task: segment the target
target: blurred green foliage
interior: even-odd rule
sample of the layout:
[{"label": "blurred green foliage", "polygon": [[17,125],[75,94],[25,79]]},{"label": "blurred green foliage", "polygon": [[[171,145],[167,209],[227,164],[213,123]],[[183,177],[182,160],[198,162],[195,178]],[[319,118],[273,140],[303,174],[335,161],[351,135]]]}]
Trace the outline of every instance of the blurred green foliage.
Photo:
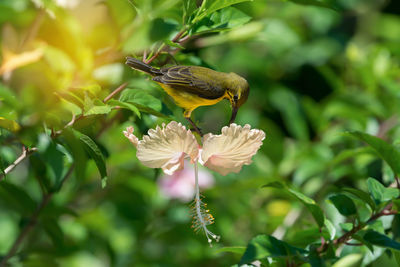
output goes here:
[{"label": "blurred green foliage", "polygon": [[[400,172],[400,65],[400,5],[395,1],[329,0],[216,0],[212,1],[178,0],[1,0],[0,5],[1,54],[0,75],[0,255],[7,256],[23,228],[32,227],[8,262],[11,266],[226,266],[257,263],[267,266],[394,266],[400,263],[400,201],[395,179]],[[240,173],[223,176],[213,173],[216,184],[203,193],[216,222],[209,228],[223,238],[211,249],[202,234],[196,235],[190,228],[190,212],[188,203],[169,198],[160,192],[159,180],[163,179],[161,171],[145,168],[136,158],[134,149],[121,132],[132,124],[137,135],[146,134],[148,129],[172,120],[184,122],[182,112],[162,90],[144,75],[133,71],[123,64],[126,55],[154,59],[152,64],[159,67],[172,64],[202,65],[221,71],[238,73],[247,78],[251,88],[250,98],[238,113],[237,123],[265,130],[267,137],[252,165],[244,167]],[[218,105],[196,109],[195,118],[204,132],[219,133],[229,117],[229,104],[221,101]],[[6,169],[20,156],[24,146],[28,157],[10,172]],[[106,99],[120,85],[127,86],[120,93]],[[353,240],[340,240],[348,232]]]}]

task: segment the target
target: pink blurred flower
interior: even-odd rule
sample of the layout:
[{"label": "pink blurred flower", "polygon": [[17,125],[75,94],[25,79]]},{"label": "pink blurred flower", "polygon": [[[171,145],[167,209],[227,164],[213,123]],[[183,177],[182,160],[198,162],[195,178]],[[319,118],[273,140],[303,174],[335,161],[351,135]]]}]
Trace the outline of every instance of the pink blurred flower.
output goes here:
[{"label": "pink blurred flower", "polygon": [[[195,177],[193,176],[194,170],[193,166],[192,166],[185,161],[185,167],[181,170],[175,172],[171,175],[165,175],[161,177],[158,181],[159,187],[162,194],[168,198],[179,199],[185,202],[192,200],[195,195]],[[214,184],[214,177],[208,172],[204,170],[199,170],[199,187],[204,189],[212,187]]]}]

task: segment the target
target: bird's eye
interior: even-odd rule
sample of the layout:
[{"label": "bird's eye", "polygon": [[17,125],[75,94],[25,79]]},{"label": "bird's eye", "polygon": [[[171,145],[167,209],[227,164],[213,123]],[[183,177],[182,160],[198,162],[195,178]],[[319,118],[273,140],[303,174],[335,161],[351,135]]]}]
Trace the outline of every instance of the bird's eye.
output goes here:
[{"label": "bird's eye", "polygon": [[233,98],[236,102],[238,99],[238,95],[234,95]]}]

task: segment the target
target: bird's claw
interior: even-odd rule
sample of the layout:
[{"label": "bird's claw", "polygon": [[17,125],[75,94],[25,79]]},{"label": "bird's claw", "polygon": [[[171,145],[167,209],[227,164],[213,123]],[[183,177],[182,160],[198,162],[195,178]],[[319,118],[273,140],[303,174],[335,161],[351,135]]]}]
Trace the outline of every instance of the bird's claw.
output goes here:
[{"label": "bird's claw", "polygon": [[198,127],[197,126],[192,120],[190,117],[186,117],[186,118],[192,126],[193,127],[189,130],[197,132],[200,136],[201,137],[203,137],[203,134],[200,128]]},{"label": "bird's claw", "polygon": [[192,131],[193,133],[193,131],[198,133],[202,138],[203,136],[203,134],[201,129],[197,127],[198,128],[193,128],[195,127],[189,129]]}]

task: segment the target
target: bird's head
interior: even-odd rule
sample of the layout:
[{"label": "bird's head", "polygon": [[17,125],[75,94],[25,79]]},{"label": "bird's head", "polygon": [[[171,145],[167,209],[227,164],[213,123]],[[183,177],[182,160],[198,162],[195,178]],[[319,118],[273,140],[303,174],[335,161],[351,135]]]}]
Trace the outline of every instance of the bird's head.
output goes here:
[{"label": "bird's head", "polygon": [[241,105],[243,105],[246,101],[248,97],[250,89],[248,83],[245,79],[238,75],[234,73],[229,73],[229,85],[227,91],[227,97],[229,100],[231,104],[232,108],[232,115],[229,124],[233,123],[236,117],[237,112]]}]

